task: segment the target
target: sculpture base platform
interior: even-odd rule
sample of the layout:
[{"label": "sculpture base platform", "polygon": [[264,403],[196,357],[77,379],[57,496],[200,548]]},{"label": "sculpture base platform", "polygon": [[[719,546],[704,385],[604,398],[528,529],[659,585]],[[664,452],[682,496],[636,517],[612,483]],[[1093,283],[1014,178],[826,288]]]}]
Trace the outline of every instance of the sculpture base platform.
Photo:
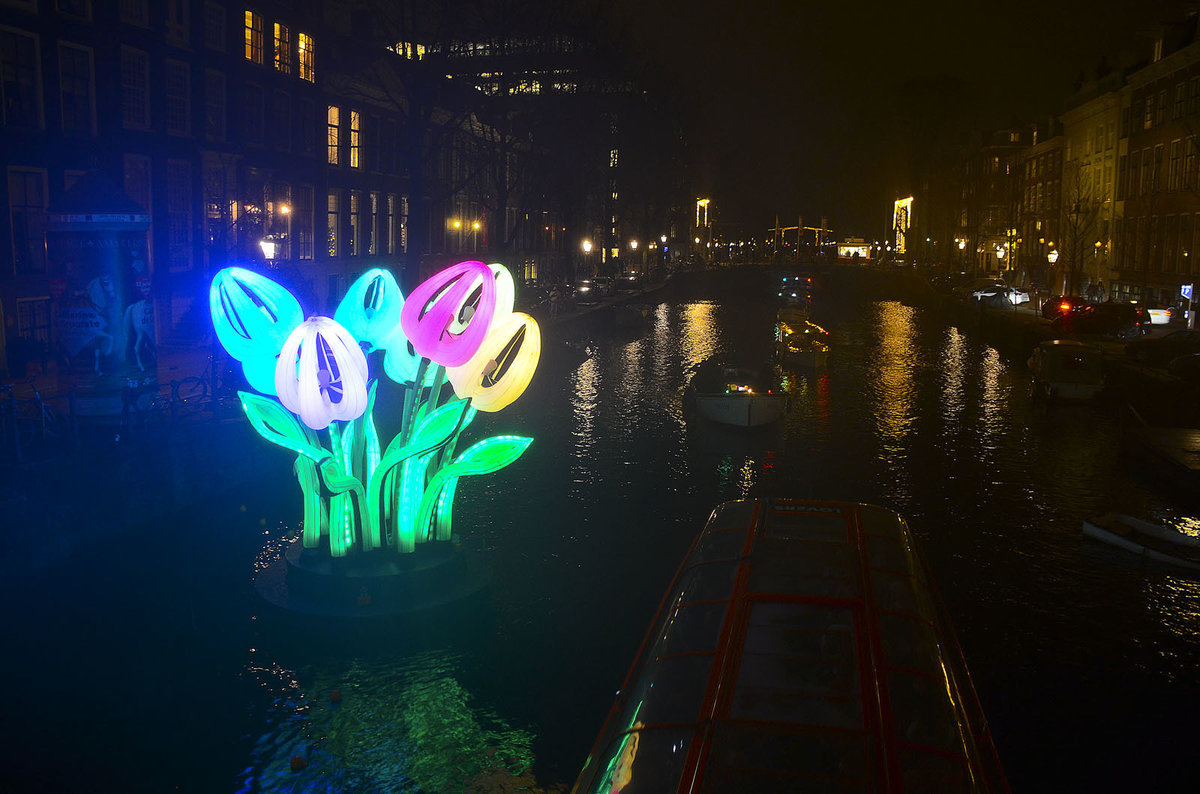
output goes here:
[{"label": "sculpture base platform", "polygon": [[451,541],[421,544],[414,553],[403,555],[388,551],[362,552],[343,558],[332,558],[326,549],[304,549],[299,537],[286,546],[279,556],[256,575],[254,582],[256,591],[269,603],[291,612],[342,617],[366,617],[407,613],[455,602],[481,590],[490,580],[490,571],[479,554],[466,551]]}]

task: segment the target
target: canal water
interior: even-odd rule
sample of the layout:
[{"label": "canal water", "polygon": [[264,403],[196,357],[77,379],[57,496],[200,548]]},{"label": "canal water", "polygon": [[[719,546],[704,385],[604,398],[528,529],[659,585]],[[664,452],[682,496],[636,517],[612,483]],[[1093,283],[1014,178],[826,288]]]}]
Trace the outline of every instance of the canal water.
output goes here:
[{"label": "canal water", "polygon": [[[462,544],[493,572],[485,590],[458,603],[389,618],[338,619],[288,615],[264,604],[253,588],[254,567],[268,562],[299,521],[301,507],[288,456],[248,434],[234,435],[232,456],[257,456],[263,473],[248,487],[215,491],[201,503],[4,586],[2,670],[6,687],[0,789],[19,791],[241,791],[452,792],[517,776],[527,784],[568,786],[584,759],[675,569],[715,504],[758,495],[876,502],[903,513],[920,543],[960,641],[1015,791],[1194,791],[1193,752],[1200,701],[1200,585],[1080,537],[1083,517],[1112,509],[1200,528],[1195,505],[1121,456],[1119,405],[1050,406],[1031,397],[1027,369],[936,313],[828,280],[815,294],[811,313],[834,337],[827,368],[785,372],[791,402],[785,422],[745,432],[700,421],[686,413],[682,396],[689,376],[710,355],[757,363],[771,352],[776,272],[754,270],[689,275],[655,294],[647,328],[621,330],[602,312],[547,327],[543,362],[528,392],[505,411],[477,419],[485,433],[513,432],[536,439],[523,458],[499,474],[462,481],[453,519]],[[590,343],[590,356],[561,343],[566,338]]]}]

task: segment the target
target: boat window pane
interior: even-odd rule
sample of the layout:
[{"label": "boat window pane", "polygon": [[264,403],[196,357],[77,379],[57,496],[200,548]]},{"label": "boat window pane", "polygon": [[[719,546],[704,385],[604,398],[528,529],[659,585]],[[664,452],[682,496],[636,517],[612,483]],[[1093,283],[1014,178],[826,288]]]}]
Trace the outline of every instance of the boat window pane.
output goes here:
[{"label": "boat window pane", "polygon": [[935,676],[943,676],[937,638],[931,626],[919,620],[896,615],[885,614],[880,617],[881,633],[885,664],[889,666],[913,669]]},{"label": "boat window pane", "polygon": [[819,636],[800,642],[794,653],[774,651],[756,652],[745,646],[739,668],[730,713],[733,718],[778,721],[861,729],[863,723],[860,682],[853,643],[847,655],[845,641],[854,637],[853,611],[848,608],[832,608],[803,604],[755,603],[748,620],[747,641],[755,647],[770,648],[788,644],[790,630],[800,637],[806,632],[812,635],[827,635],[823,641]]},{"label": "boat window pane", "polygon": [[900,763],[902,771],[903,787],[905,791],[924,791],[950,794],[954,792],[970,792],[982,790],[972,784],[965,759],[957,760],[905,748],[900,751]]},{"label": "boat window pane", "polygon": [[892,611],[912,615],[921,615],[925,614],[919,608],[912,579],[906,574],[899,574],[877,569],[872,569],[870,574],[877,605],[880,610]]},{"label": "boat window pane", "polygon": [[747,531],[738,529],[711,532],[707,532],[702,535],[692,556],[692,561],[697,562],[719,559],[733,559],[739,556],[741,550],[745,545],[747,537]]},{"label": "boat window pane", "polygon": [[891,671],[887,676],[889,696],[896,724],[897,736],[903,741],[957,753],[963,752],[958,719],[949,695],[944,677],[937,679],[914,675],[898,671]]},{"label": "boat window pane", "polygon": [[780,542],[760,542],[749,580],[750,592],[770,592],[846,598],[856,598],[860,596],[858,576],[850,546],[843,544],[796,541]]},{"label": "boat window pane", "polygon": [[906,544],[895,538],[876,536],[867,536],[867,547],[869,564],[873,567],[905,572],[911,571],[913,556]]},{"label": "boat window pane", "polygon": [[785,625],[748,625],[743,651],[747,653],[784,655],[821,662],[838,662],[849,665],[855,664],[855,637],[848,616],[845,623],[835,620],[831,622],[829,610],[813,610],[817,619]]},{"label": "boat window pane", "polygon": [[819,540],[834,543],[848,543],[847,525],[840,512],[836,514],[812,513],[774,513],[764,533],[764,537],[782,539]]},{"label": "boat window pane", "polygon": [[628,704],[618,724],[632,724],[635,720],[647,725],[663,723],[694,723],[698,718],[713,661],[712,655],[669,657],[649,663],[634,688],[630,690]]},{"label": "boat window pane", "polygon": [[732,592],[738,563],[732,562],[718,562],[694,566],[683,572],[678,589],[681,595],[680,603],[685,603],[699,601],[728,600]]},{"label": "boat window pane", "polygon": [[737,527],[744,528],[750,527],[754,517],[755,505],[754,501],[745,500],[728,502],[723,503],[717,507],[706,526],[706,531],[712,529]]},{"label": "boat window pane", "polygon": [[730,714],[733,718],[778,721],[846,728],[862,728],[862,713],[859,684],[855,668],[842,664],[792,660],[786,657],[748,654],[742,660]]},{"label": "boat window pane", "polygon": [[708,759],[702,792],[750,791],[835,792],[878,791],[873,736],[863,733],[799,730],[790,730],[739,723],[721,722],[716,726]]},{"label": "boat window pane", "polygon": [[674,729],[650,729],[633,731],[620,737],[609,745],[605,752],[598,760],[596,768],[601,771],[587,791],[593,794],[609,794],[618,790],[623,794],[649,794],[676,790],[693,732],[690,728],[686,730]]},{"label": "boat window pane", "polygon": [[899,538],[907,534],[904,529],[904,525],[896,514],[888,510],[870,506],[864,506],[861,511],[861,517],[864,533],[869,536],[883,536]]},{"label": "boat window pane", "polygon": [[719,640],[720,630],[727,606],[725,602],[676,607],[649,656],[650,659],[673,654],[701,652],[714,653]]}]

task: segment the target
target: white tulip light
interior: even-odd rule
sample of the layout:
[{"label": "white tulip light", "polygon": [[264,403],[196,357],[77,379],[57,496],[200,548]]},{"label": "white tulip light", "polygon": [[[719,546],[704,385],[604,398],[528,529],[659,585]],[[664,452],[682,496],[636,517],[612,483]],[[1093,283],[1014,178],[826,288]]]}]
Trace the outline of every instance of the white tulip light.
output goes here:
[{"label": "white tulip light", "polygon": [[368,400],[367,387],[368,370],[366,359],[358,343],[348,331],[330,317],[314,316],[301,323],[284,342],[275,373],[275,385],[280,402],[289,410],[299,415],[304,424],[314,430],[325,429],[333,420],[350,421],[365,414]]}]

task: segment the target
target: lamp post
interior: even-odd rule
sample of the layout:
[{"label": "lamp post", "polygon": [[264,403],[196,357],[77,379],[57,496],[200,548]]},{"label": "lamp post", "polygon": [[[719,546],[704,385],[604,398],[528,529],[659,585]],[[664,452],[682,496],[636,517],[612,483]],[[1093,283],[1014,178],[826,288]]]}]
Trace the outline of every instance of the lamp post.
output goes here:
[{"label": "lamp post", "polygon": [[586,276],[589,278],[595,275],[591,272],[590,257],[590,253],[592,250],[592,242],[585,238],[582,242],[581,246],[584,256],[584,268],[586,272]]}]

